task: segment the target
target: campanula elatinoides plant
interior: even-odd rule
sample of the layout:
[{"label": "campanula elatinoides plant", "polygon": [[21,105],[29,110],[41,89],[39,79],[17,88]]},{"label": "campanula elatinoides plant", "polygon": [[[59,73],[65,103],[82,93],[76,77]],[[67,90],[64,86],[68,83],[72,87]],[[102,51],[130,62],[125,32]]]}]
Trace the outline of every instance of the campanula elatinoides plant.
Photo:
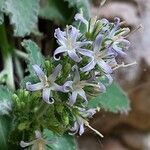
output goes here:
[{"label": "campanula elatinoides plant", "polygon": [[[9,97],[12,101],[0,101],[0,106],[3,111],[0,111],[0,115],[5,115],[10,121],[11,126],[9,127],[9,131],[6,135],[6,140],[12,147],[16,145],[19,148],[28,148],[34,150],[57,149],[57,144],[63,135],[71,137],[74,135],[83,135],[87,127],[102,138],[103,136],[101,132],[96,130],[90,125],[89,120],[101,108],[109,108],[106,101],[101,102],[101,94],[109,95],[108,88],[114,84],[113,81],[113,73],[116,68],[127,66],[117,62],[118,58],[122,58],[126,57],[126,50],[128,50],[130,46],[130,42],[125,38],[129,33],[129,28],[122,27],[122,21],[118,18],[114,18],[114,22],[110,22],[106,19],[96,19],[98,18],[85,19],[82,13],[77,13],[74,18],[74,25],[67,25],[65,29],[61,29],[59,28],[55,29],[54,37],[57,43],[57,48],[53,50],[53,57],[45,57],[40,53],[39,48],[35,43],[30,40],[23,40],[22,45],[29,53],[27,61],[28,65],[27,65],[29,74],[22,81],[21,88],[10,94]],[[127,111],[128,108],[123,108],[117,104],[116,109],[120,111]],[[114,101],[113,97],[108,101]],[[95,104],[93,107],[91,102]],[[7,95],[8,90],[5,94]]]}]

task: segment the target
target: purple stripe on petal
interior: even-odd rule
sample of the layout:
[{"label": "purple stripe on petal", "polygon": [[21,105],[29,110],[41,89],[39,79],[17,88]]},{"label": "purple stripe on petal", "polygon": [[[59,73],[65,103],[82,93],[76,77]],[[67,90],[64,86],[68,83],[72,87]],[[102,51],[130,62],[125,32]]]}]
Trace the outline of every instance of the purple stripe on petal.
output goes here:
[{"label": "purple stripe on petal", "polygon": [[103,36],[100,34],[96,37],[96,38],[94,42],[94,46],[93,44],[94,48],[94,52],[98,52],[100,50]]},{"label": "purple stripe on petal", "polygon": [[26,89],[30,91],[36,91],[40,90],[44,88],[44,84],[40,82],[35,84],[30,84],[32,83],[28,82],[26,84]]},{"label": "purple stripe on petal", "polygon": [[33,68],[38,77],[39,77],[40,81],[46,80],[44,79],[46,78],[44,73],[42,69],[37,65],[36,64],[31,66],[33,67]]},{"label": "purple stripe on petal", "polygon": [[112,73],[112,69],[111,68],[105,61],[101,59],[102,60],[98,60],[97,63],[100,68],[106,73],[111,74]]},{"label": "purple stripe on petal", "polygon": [[75,91],[73,91],[71,97],[70,95],[69,103],[67,103],[71,106],[76,102],[77,96],[77,92]]},{"label": "purple stripe on petal", "polygon": [[52,98],[52,101],[50,101],[50,97],[51,89],[49,88],[44,88],[42,93],[42,97],[45,102],[49,104],[55,103],[54,102]]},{"label": "purple stripe on petal", "polygon": [[86,72],[92,70],[95,66],[96,64],[94,60],[91,60],[90,63],[89,63],[84,67],[79,69],[83,72]]},{"label": "purple stripe on petal", "polygon": [[81,58],[76,54],[75,50],[68,50],[68,54],[70,58],[76,62],[80,62],[81,60]]}]

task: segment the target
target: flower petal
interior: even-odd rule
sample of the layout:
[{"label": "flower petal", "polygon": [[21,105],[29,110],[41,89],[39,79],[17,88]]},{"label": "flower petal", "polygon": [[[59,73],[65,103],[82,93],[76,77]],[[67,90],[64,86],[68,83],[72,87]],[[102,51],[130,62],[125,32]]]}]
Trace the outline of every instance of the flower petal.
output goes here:
[{"label": "flower petal", "polygon": [[45,82],[46,78],[45,74],[44,73],[41,68],[37,65],[36,64],[31,66],[33,67],[33,68],[35,72],[39,78],[41,82]]},{"label": "flower petal", "polygon": [[52,90],[57,91],[66,92],[64,88],[64,86],[61,86],[55,83],[54,83],[52,87],[51,88]]},{"label": "flower petal", "polygon": [[26,142],[22,141],[21,140],[20,145],[23,149],[24,148],[30,146],[34,144],[34,141],[30,142]]},{"label": "flower petal", "polygon": [[69,92],[72,88],[73,81],[66,81],[63,86],[64,92]]},{"label": "flower petal", "polygon": [[127,54],[121,50],[123,49],[116,44],[118,43],[114,43],[113,45],[113,49],[116,53],[116,56],[119,55],[122,57],[125,57]]},{"label": "flower petal", "polygon": [[61,31],[59,27],[58,29],[55,29],[54,37],[57,38],[59,44],[63,46],[64,46],[67,40],[65,37],[66,33],[65,35],[65,32]]},{"label": "flower petal", "polygon": [[69,130],[73,133],[69,133],[70,135],[74,135],[78,132],[79,128],[79,126],[77,122],[77,120],[74,124],[74,126]]},{"label": "flower petal", "polygon": [[102,42],[103,35],[101,34],[99,34],[96,38],[93,44],[94,50],[94,52],[98,52],[100,50]]},{"label": "flower petal", "polygon": [[112,73],[112,69],[111,68],[104,60],[101,59],[97,61],[98,66],[106,73],[111,74]]},{"label": "flower petal", "polygon": [[86,102],[87,100],[87,98],[84,90],[82,89],[81,89],[76,92],[79,94]]},{"label": "flower petal", "polygon": [[58,58],[55,56],[59,54],[67,51],[65,47],[63,46],[58,47],[54,52],[54,55],[53,56],[55,60],[59,60],[60,58],[59,56]]},{"label": "flower petal", "polygon": [[78,47],[86,46],[84,45],[92,44],[92,42],[90,41],[80,41],[82,42],[79,41],[75,43],[79,46]]},{"label": "flower petal", "polygon": [[88,21],[84,18],[82,14],[78,13],[77,13],[74,18],[75,18],[76,22],[78,20],[82,22],[87,26],[88,26]]},{"label": "flower petal", "polygon": [[80,48],[78,52],[84,56],[87,56],[93,58],[93,56],[94,52],[89,50],[83,49]]},{"label": "flower petal", "polygon": [[83,120],[80,124],[79,135],[82,135],[83,134],[85,129],[84,130],[84,125]]},{"label": "flower petal", "polygon": [[62,68],[62,65],[60,64],[58,64],[53,71],[53,72],[48,78],[52,84],[54,81],[55,81],[60,72]]},{"label": "flower petal", "polygon": [[45,102],[49,104],[53,104],[54,103],[54,99],[51,99],[50,97],[51,89],[49,88],[44,88],[42,93],[42,97]]},{"label": "flower petal", "polygon": [[69,50],[67,51],[70,58],[76,62],[80,62],[81,60],[81,58],[76,54],[75,50]]},{"label": "flower petal", "polygon": [[79,35],[80,35],[79,30],[72,26],[69,27],[71,27],[69,36],[70,36],[71,39],[73,43],[75,43]]},{"label": "flower petal", "polygon": [[44,84],[40,82],[35,84],[30,84],[32,83],[28,82],[26,84],[26,89],[30,91],[36,91],[40,90],[44,88]]},{"label": "flower petal", "polygon": [[74,65],[72,68],[72,69],[74,72],[74,77],[73,82],[75,83],[79,81],[80,81],[80,76],[77,65]]},{"label": "flower petal", "polygon": [[75,91],[73,91],[70,97],[68,105],[69,104],[71,106],[76,102],[77,96],[77,92]]},{"label": "flower petal", "polygon": [[82,68],[79,69],[83,72],[86,72],[92,70],[95,66],[96,64],[94,60],[92,59],[87,65]]}]

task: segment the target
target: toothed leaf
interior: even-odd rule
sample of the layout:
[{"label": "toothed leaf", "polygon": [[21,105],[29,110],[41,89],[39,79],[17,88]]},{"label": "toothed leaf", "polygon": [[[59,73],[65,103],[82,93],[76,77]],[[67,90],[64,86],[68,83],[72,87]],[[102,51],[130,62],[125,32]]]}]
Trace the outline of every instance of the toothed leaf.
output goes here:
[{"label": "toothed leaf", "polygon": [[8,15],[10,19],[10,23],[14,26],[14,34],[15,36],[19,36],[24,37],[26,35],[30,34],[33,29],[36,28],[36,24],[38,20],[39,4],[39,0],[5,0],[5,5],[3,11]]},{"label": "toothed leaf", "polygon": [[130,108],[129,101],[127,96],[123,91],[117,84],[113,83],[109,88],[108,86],[106,93],[104,93],[89,101],[88,107],[90,108],[94,108],[99,107],[105,109],[106,111],[110,111],[115,113],[120,112],[127,112]]}]

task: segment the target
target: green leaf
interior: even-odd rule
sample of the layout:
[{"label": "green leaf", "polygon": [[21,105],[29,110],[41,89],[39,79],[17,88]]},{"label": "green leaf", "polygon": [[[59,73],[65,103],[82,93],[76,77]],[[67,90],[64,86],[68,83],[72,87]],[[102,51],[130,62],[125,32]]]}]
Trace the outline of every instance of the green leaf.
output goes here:
[{"label": "green leaf", "polygon": [[26,50],[27,51],[30,62],[28,64],[28,68],[31,74],[34,73],[33,70],[32,65],[35,64],[40,65],[38,66],[43,66],[44,62],[44,59],[41,53],[41,49],[38,47],[36,43],[30,40],[24,40],[22,43],[22,45]]},{"label": "green leaf", "polygon": [[63,12],[62,13],[63,6],[60,4],[64,4],[62,2],[62,0],[49,0],[45,1],[45,4],[41,7],[40,11],[39,16],[46,19],[53,20],[59,22],[66,22],[66,19]]},{"label": "green leaf", "polygon": [[47,1],[45,0],[42,5],[40,11],[39,16],[46,19],[53,20],[57,23],[66,24],[72,23],[74,15],[82,9],[84,15],[88,20],[90,15],[89,10],[89,1],[87,0],[47,0]]},{"label": "green leaf", "polygon": [[36,24],[38,20],[39,2],[39,0],[5,0],[5,2],[4,13],[5,13],[9,16],[10,20],[10,22],[14,27],[14,35],[16,36],[20,36],[22,37],[28,34],[30,34],[33,29],[36,28]]},{"label": "green leaf", "polygon": [[44,136],[46,136],[48,141],[52,141],[51,142],[50,146],[49,144],[50,148],[50,149],[55,150],[77,150],[77,145],[74,137],[66,134],[62,136],[59,136],[55,134],[51,131],[47,129],[45,129],[44,132]]},{"label": "green leaf", "polygon": [[89,101],[88,107],[90,108],[94,108],[99,107],[105,109],[106,111],[110,111],[115,113],[120,112],[127,112],[130,108],[130,106],[129,101],[127,96],[122,90],[119,86],[114,83],[112,85],[108,87],[106,93],[104,93]]},{"label": "green leaf", "polygon": [[[4,150],[7,149],[8,143],[7,145],[9,130],[10,132],[11,121],[10,117],[6,115],[2,115],[5,114],[2,112],[6,112],[5,108],[0,106],[0,145],[0,149]],[[11,101],[11,93],[6,87],[2,86],[0,86],[0,103],[1,103],[0,105],[3,103],[7,104],[7,102]]]},{"label": "green leaf", "polygon": [[90,9],[89,0],[63,0],[68,2],[70,7],[76,7],[78,11],[82,10],[83,12],[84,17],[87,19],[89,19],[90,15],[90,10],[89,12]]}]

